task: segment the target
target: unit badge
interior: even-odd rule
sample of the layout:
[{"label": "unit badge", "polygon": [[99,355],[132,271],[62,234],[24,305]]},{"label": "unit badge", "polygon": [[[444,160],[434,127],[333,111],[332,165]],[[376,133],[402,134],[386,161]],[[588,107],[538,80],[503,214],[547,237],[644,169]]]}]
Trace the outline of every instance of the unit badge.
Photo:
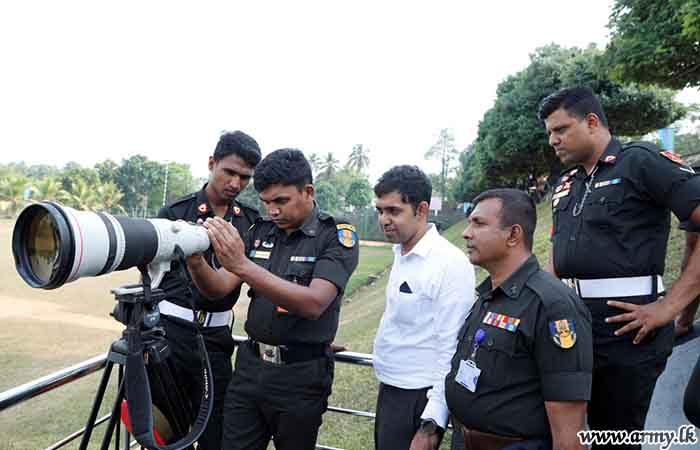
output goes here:
[{"label": "unit badge", "polygon": [[555,321],[549,323],[549,331],[552,338],[556,345],[564,349],[568,349],[574,346],[576,341],[576,334],[573,320],[563,319]]},{"label": "unit badge", "polygon": [[201,214],[205,214],[208,210],[207,204],[205,203],[203,203],[199,205],[197,209]]},{"label": "unit badge", "polygon": [[236,216],[240,216],[241,212],[241,211],[240,207],[236,206],[234,206],[233,211]]},{"label": "unit badge", "polygon": [[337,234],[339,242],[346,248],[351,248],[355,246],[358,240],[355,227],[350,224],[337,224]]}]

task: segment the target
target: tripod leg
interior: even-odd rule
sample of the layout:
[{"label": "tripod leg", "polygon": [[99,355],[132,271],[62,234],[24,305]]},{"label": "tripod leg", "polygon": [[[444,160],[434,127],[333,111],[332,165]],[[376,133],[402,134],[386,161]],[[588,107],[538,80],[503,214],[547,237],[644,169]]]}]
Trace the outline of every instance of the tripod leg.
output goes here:
[{"label": "tripod leg", "polygon": [[114,363],[112,361],[108,361],[104,369],[102,378],[94,400],[92,409],[87,422],[82,440],[80,445],[79,450],[87,450],[87,446],[91,437],[92,431],[93,431],[96,419],[98,413],[102,402]]},{"label": "tripod leg", "polygon": [[120,409],[123,398],[124,400],[125,383],[123,379],[119,386],[118,392],[115,400],[110,419],[106,428],[102,443],[101,450],[108,450],[109,444],[116,426],[119,422],[120,416]]}]

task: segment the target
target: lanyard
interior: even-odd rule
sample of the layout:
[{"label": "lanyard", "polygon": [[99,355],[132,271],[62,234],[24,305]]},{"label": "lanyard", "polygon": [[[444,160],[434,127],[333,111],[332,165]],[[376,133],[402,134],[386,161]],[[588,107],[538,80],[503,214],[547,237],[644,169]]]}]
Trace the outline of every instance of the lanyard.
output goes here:
[{"label": "lanyard", "polygon": [[486,332],[483,329],[479,328],[476,332],[474,336],[474,340],[473,349],[471,355],[469,359],[473,361],[475,359],[477,351],[480,345],[484,340],[486,336]]}]

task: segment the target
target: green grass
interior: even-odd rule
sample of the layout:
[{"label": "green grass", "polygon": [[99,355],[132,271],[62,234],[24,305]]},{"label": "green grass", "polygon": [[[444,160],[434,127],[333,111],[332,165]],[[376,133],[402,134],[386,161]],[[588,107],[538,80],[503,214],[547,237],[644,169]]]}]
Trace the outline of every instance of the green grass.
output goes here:
[{"label": "green grass", "polygon": [[[105,352],[110,342],[118,336],[120,327],[106,318],[113,305],[109,289],[135,280],[135,273],[123,273],[82,280],[54,291],[35,290],[26,287],[14,271],[9,242],[11,223],[0,221],[0,322],[0,391],[15,386]],[[19,450],[43,448],[83,426],[100,376],[95,374],[0,413],[0,450]],[[383,276],[371,286],[366,286],[368,275],[385,272],[393,257],[390,246],[380,247],[361,246],[360,263],[348,286],[349,295],[344,301],[336,343],[347,346],[351,351],[371,353],[373,341],[384,307],[384,292],[387,277]],[[374,411],[378,383],[371,368],[353,366],[339,363],[329,404],[367,411]],[[371,420],[327,412],[320,434],[319,443],[345,449],[373,449],[373,424]],[[548,202],[538,205],[538,224],[535,237],[534,249],[541,263],[548,259],[551,213]],[[678,276],[684,241],[674,221],[668,249],[665,282],[669,285]],[[461,235],[467,222],[461,221],[442,234],[460,248],[465,249]],[[234,332],[241,335],[246,303],[246,296],[235,309],[237,318]],[[99,447],[100,433],[92,438],[92,448]]]}]

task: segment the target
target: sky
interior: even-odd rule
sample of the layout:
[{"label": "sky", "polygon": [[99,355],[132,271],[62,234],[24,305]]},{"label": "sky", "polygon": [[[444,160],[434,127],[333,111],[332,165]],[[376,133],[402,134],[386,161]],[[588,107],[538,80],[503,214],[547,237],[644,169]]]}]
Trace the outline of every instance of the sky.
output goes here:
[{"label": "sky", "polygon": [[[308,154],[332,152],[344,163],[355,143],[370,147],[371,181],[395,164],[417,164],[429,172],[439,172],[439,163],[423,159],[426,151],[435,141],[441,128],[452,128],[458,149],[474,141],[479,121],[494,101],[498,82],[525,67],[534,49],[552,42],[565,46],[605,45],[608,38],[607,22],[612,1],[533,0],[528,2],[493,0],[482,2],[452,1],[263,1],[249,2],[227,1],[25,1],[0,3],[0,163],[20,161],[58,165],[74,160],[87,167],[109,158],[115,161],[140,153],[153,160],[188,163],[197,177],[207,175],[207,160],[223,130],[244,130],[258,141],[264,154],[281,147],[296,147]],[[698,91],[684,92],[683,101],[700,101]]]}]

